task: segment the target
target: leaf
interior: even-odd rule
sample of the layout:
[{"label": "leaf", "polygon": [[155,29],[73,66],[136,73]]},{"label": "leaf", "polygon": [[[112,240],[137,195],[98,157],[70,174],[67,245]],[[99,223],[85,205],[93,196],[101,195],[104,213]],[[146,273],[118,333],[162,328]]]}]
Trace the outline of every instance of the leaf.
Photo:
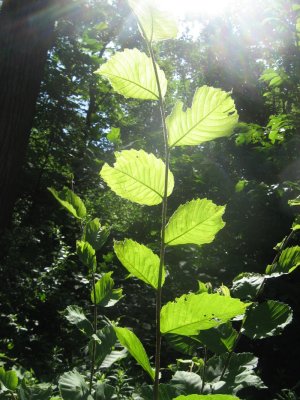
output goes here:
[{"label": "leaf", "polygon": [[105,307],[110,307],[117,303],[123,296],[122,289],[113,289],[114,285],[114,282],[111,276],[113,272],[108,272],[101,277],[96,283],[94,287],[95,289],[95,295],[93,289],[91,292],[91,299],[92,303]]},{"label": "leaf", "polygon": [[276,335],[281,334],[282,330],[292,321],[293,317],[293,313],[291,308],[286,304],[277,301],[269,300],[269,301],[256,305],[247,312],[246,318],[243,327],[242,333],[248,337],[252,339],[260,339]]},{"label": "leaf", "polygon": [[193,244],[201,245],[203,244],[210,243],[214,240],[215,236],[225,225],[222,216],[225,210],[225,206],[218,206],[211,201],[212,200],[204,199],[196,199],[179,206],[179,207],[171,217],[166,227],[165,236],[165,241],[166,245]]},{"label": "leaf", "polygon": [[[24,379],[21,385],[17,390],[19,400],[48,400],[52,393],[52,388],[51,384],[44,383],[36,384],[29,386],[28,387]],[[59,399],[61,399],[60,396]]]},{"label": "leaf", "polygon": [[171,347],[180,352],[188,355],[193,356],[198,353],[199,348],[203,348],[205,346],[213,352],[217,354],[221,354],[225,352],[231,351],[235,343],[237,337],[237,333],[232,327],[231,323],[227,323],[207,330],[200,331],[197,336],[190,336],[188,337],[180,335],[174,334],[169,334],[165,335],[168,343]]},{"label": "leaf", "polygon": [[197,337],[208,349],[217,354],[222,354],[229,351],[233,350],[238,335],[235,329],[233,329],[231,323],[226,323],[214,328],[207,330],[200,331]]},{"label": "leaf", "polygon": [[101,226],[101,224],[99,218],[95,218],[87,223],[85,226],[82,238],[83,243],[84,242],[88,242],[93,248],[96,251],[100,250],[103,246],[107,240],[108,237],[110,233],[110,229],[109,228],[105,226]]},{"label": "leaf", "polygon": [[197,353],[198,349],[203,347],[203,343],[199,340],[198,336],[190,336],[190,337],[174,334],[166,334],[165,337],[167,341],[171,348],[175,349],[177,351],[187,355],[193,356]]},{"label": "leaf", "polygon": [[70,305],[64,310],[63,314],[66,319],[72,324],[77,326],[80,331],[81,331],[88,336],[94,335],[93,334],[94,330],[92,325],[85,315],[81,307],[79,307],[76,305]]},{"label": "leaf", "polygon": [[141,342],[133,332],[126,328],[114,327],[117,337],[120,342],[129,352],[135,359],[138,363],[150,376],[154,380],[155,373],[151,366],[146,352]]},{"label": "leaf", "polygon": [[197,145],[202,143],[208,141],[225,136],[229,136],[232,132],[234,127],[238,121],[238,117],[234,102],[228,93],[216,88],[203,86],[195,92],[191,108],[183,111],[183,102],[177,102],[171,113],[166,119],[169,136],[168,143],[170,147],[188,145]]},{"label": "leaf", "polygon": [[82,219],[85,218],[86,214],[86,209],[84,204],[78,195],[77,195],[72,191],[70,189],[66,188],[60,191],[57,191],[53,188],[48,188],[48,189],[58,202],[71,213],[74,217],[78,219]]},{"label": "leaf", "polygon": [[[153,154],[149,154],[141,150],[130,149],[115,153],[116,159],[114,167],[110,167],[108,164],[104,164],[100,173],[101,176],[111,189],[118,195],[133,202],[150,206],[158,204],[162,202],[164,191],[164,181],[165,165],[162,160],[156,158]],[[173,175],[169,170],[168,189],[168,196],[171,194],[174,186],[174,179]]]},{"label": "leaf", "polygon": [[119,144],[121,143],[120,134],[120,128],[112,127],[110,131],[110,132],[107,133],[107,139],[114,144],[118,145]]},{"label": "leaf", "polygon": [[266,273],[268,274],[277,273],[290,273],[296,269],[300,264],[300,246],[293,246],[295,247],[290,247],[283,250],[279,258],[278,262],[268,266],[266,269]]},{"label": "leaf", "polygon": [[176,38],[178,31],[177,21],[171,16],[169,11],[165,11],[160,9],[160,3],[156,0],[143,0],[145,1],[137,0],[128,0],[129,4],[137,18],[139,23],[142,36],[150,42],[155,41],[159,41],[169,39]]},{"label": "leaf", "polygon": [[203,383],[201,377],[197,374],[193,372],[179,371],[177,371],[172,378],[171,382],[173,386],[177,388],[177,390],[181,393],[187,394],[200,393],[202,392],[202,385]]},{"label": "leaf", "polygon": [[288,78],[288,76],[283,69],[273,70],[275,69],[266,69],[262,74],[260,78],[258,79],[260,80],[267,83],[270,87],[278,87],[282,85]]},{"label": "leaf", "polygon": [[219,380],[225,365],[228,359],[228,353],[218,356],[214,356],[207,361],[206,370],[206,381],[209,387],[216,393],[216,392],[236,394],[243,388],[251,386],[259,388],[266,388],[261,379],[256,374],[254,370],[257,366],[258,358],[250,353],[232,353],[229,364],[224,374],[222,381]]},{"label": "leaf", "polygon": [[[158,284],[158,280],[160,260],[158,256],[152,252],[149,248],[134,241],[130,239],[126,239],[122,242],[115,241],[114,246],[114,250],[119,260],[126,269],[134,276],[140,279],[144,282],[150,285],[157,290]],[[162,286],[165,279],[165,270],[163,269],[162,282]]]},{"label": "leaf", "polygon": [[300,198],[296,197],[298,198],[293,199],[288,201],[288,204],[291,206],[300,206]]},{"label": "leaf", "polygon": [[105,369],[109,368],[116,362],[126,357],[128,353],[126,348],[121,350],[114,350],[109,354],[107,355],[103,361],[100,366],[101,369]]},{"label": "leaf", "polygon": [[97,334],[92,336],[92,338],[89,344],[89,352],[91,356],[93,349],[93,344],[95,344],[95,360],[96,366],[100,366],[108,355],[112,353],[113,350],[116,343],[117,339],[114,329],[111,325],[107,325],[102,329],[97,331]]},{"label": "leaf", "polygon": [[91,270],[95,271],[97,263],[96,258],[95,249],[87,242],[78,240],[77,242],[76,240],[76,251],[78,255],[80,260],[84,265],[85,266]]},{"label": "leaf", "polygon": [[[178,394],[178,390],[173,386],[169,384],[159,384],[159,399],[166,400],[173,400],[175,396],[179,395]],[[153,400],[153,386],[142,386],[141,390],[142,392],[142,396],[143,400]]]},{"label": "leaf", "polygon": [[[159,94],[153,66],[152,61],[146,54],[136,49],[126,49],[122,52],[118,52],[112,57],[95,72],[97,74],[102,75],[108,78],[114,90],[125,97],[138,99],[159,100]],[[162,95],[164,98],[167,88],[167,81],[164,73],[157,64],[157,69]]]},{"label": "leaf", "polygon": [[89,392],[88,386],[85,381],[83,376],[79,374],[75,368],[73,371],[66,372],[59,378],[59,382],[58,384],[60,393],[64,400],[88,400]]},{"label": "leaf", "polygon": [[186,396],[182,395],[180,396],[175,398],[174,400],[240,400],[236,396],[220,394],[205,395],[201,395],[193,394],[191,395]]},{"label": "leaf", "polygon": [[244,179],[240,180],[236,183],[235,188],[235,192],[237,192],[238,193],[243,191],[247,185],[248,183],[248,181]]},{"label": "leaf", "polygon": [[238,315],[244,314],[246,307],[250,304],[243,303],[239,300],[217,294],[210,294],[206,293],[196,294],[191,293],[177,298],[174,302],[170,302],[163,306],[161,312],[161,331],[163,334],[170,333],[174,333],[184,335],[186,336],[197,335],[200,330],[205,330],[222,324],[228,321],[232,318]]},{"label": "leaf", "polygon": [[243,273],[234,278],[232,286],[231,291],[234,297],[239,298],[243,300],[251,300],[255,298],[265,279],[263,275],[252,273]]},{"label": "leaf", "polygon": [[18,377],[16,371],[13,370],[5,371],[3,367],[0,367],[0,381],[7,389],[12,391],[16,390],[16,389],[18,385]]},{"label": "leaf", "polygon": [[97,384],[95,392],[95,397],[94,395],[95,400],[110,400],[112,399],[114,394],[115,394],[115,388],[112,386],[106,383],[103,383],[97,382]]}]

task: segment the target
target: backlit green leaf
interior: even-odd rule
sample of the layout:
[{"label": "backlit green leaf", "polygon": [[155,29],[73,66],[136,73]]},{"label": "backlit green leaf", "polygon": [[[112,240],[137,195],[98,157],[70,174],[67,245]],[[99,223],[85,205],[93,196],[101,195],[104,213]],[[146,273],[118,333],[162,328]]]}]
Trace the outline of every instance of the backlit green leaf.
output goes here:
[{"label": "backlit green leaf", "polygon": [[218,206],[208,199],[197,199],[180,206],[171,217],[166,227],[165,238],[166,245],[195,244],[200,245],[210,243],[214,240],[215,236],[219,230],[223,228],[225,224],[222,218],[225,210],[225,206]]},{"label": "backlit green leaf", "polygon": [[114,327],[117,337],[120,342],[129,352],[135,359],[142,368],[149,374],[152,379],[154,379],[154,371],[151,366],[146,352],[141,342],[133,332],[126,328]]},{"label": "backlit green leaf", "polygon": [[[133,202],[146,205],[155,205],[162,202],[164,191],[164,181],[165,165],[162,160],[156,158],[153,154],[149,154],[141,150],[135,150],[133,149],[115,153],[116,161],[113,168],[105,163],[100,173],[101,176],[111,189],[118,195]],[[169,170],[168,189],[168,195],[171,195],[174,185],[174,179],[173,175]]]},{"label": "backlit green leaf", "polygon": [[93,290],[91,292],[91,301],[95,304],[105,307],[113,306],[117,302],[123,297],[122,289],[113,289],[114,285],[113,279],[111,278],[112,272],[108,272],[101,277],[96,283]]},{"label": "backlit green leaf", "polygon": [[86,209],[84,204],[78,195],[77,195],[72,191],[70,189],[66,188],[60,191],[57,191],[53,188],[48,188],[48,189],[59,203],[71,213],[74,217],[78,219],[82,219],[85,218],[86,214]]},{"label": "backlit green leaf", "polygon": [[[122,52],[118,52],[99,68],[95,73],[104,76],[108,78],[114,90],[125,97],[132,98],[154,100],[159,100],[159,94],[153,66],[152,61],[146,54],[136,49],[126,49]],[[157,64],[158,75],[163,98],[167,89],[167,81],[164,73]]]},{"label": "backlit green leaf", "polygon": [[170,302],[163,306],[161,312],[161,331],[163,334],[170,333],[174,333],[188,336],[197,335],[199,331],[208,329],[222,324],[234,317],[238,315],[244,314],[246,308],[249,304],[243,303],[239,300],[217,294],[211,294],[205,293],[197,294],[193,294],[184,295],[172,302]]},{"label": "backlit green leaf", "polygon": [[283,250],[277,262],[267,267],[266,272],[267,274],[278,273],[290,273],[297,268],[300,264],[300,246],[293,246],[295,247],[290,247]]},{"label": "backlit green leaf", "polygon": [[[2,367],[0,367],[0,383],[1,383],[8,389],[13,391],[16,390],[16,389],[18,385],[18,377],[16,371],[13,370],[5,371],[6,370]],[[1,388],[1,384],[0,386]]]},{"label": "backlit green leaf", "polygon": [[165,11],[160,9],[160,3],[156,0],[128,0],[129,4],[137,18],[140,26],[142,26],[142,29],[140,28],[143,37],[145,33],[146,38],[149,42],[154,41],[159,41],[174,38],[176,38],[178,30],[177,22],[175,20],[171,15],[170,12]]},{"label": "backlit green leaf", "polygon": [[[115,252],[118,258],[125,268],[134,276],[140,279],[144,282],[150,285],[157,290],[158,285],[158,281],[159,267],[160,261],[159,257],[155,254],[150,249],[145,246],[138,243],[130,239],[127,239],[122,242],[114,242],[114,248]],[[165,275],[165,271],[163,268],[162,285],[164,283]]]},{"label": "backlit green leaf", "polygon": [[117,145],[121,142],[120,135],[120,128],[112,127],[110,131],[107,135],[107,139],[113,143]]},{"label": "backlit green leaf", "polygon": [[76,244],[76,251],[78,255],[81,262],[88,268],[92,270],[95,270],[97,262],[96,261],[95,249],[87,242],[83,241],[77,241]]},{"label": "backlit green leaf", "polygon": [[221,137],[228,136],[232,133],[233,129],[237,122],[238,117],[234,102],[228,93],[212,87],[204,86],[196,90],[193,100],[192,107],[183,112],[183,102],[177,102],[171,114],[167,117],[166,121],[168,129],[169,137],[168,143],[170,147],[186,145],[195,145]]},{"label": "backlit green leaf", "polygon": [[100,250],[105,243],[108,237],[110,232],[109,228],[105,226],[101,226],[100,221],[97,217],[87,223],[84,229],[84,232],[82,237],[82,241],[88,242],[93,248],[96,251]]},{"label": "backlit green leaf", "polygon": [[277,301],[269,300],[269,301],[259,304],[250,309],[247,314],[243,328],[243,334],[244,334],[252,339],[260,339],[280,334],[287,324],[291,323],[293,318],[293,314],[291,308],[286,304]]},{"label": "backlit green leaf", "polygon": [[288,203],[290,206],[300,206],[300,198],[296,198],[292,200],[289,200]]}]

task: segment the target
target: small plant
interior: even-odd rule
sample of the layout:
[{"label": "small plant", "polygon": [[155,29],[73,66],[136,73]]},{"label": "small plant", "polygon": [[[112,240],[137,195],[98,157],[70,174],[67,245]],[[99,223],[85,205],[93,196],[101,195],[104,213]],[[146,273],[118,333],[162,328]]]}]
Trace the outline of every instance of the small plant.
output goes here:
[{"label": "small plant", "polygon": [[[250,386],[261,388],[266,387],[255,372],[258,360],[252,353],[234,353],[239,338],[244,335],[252,339],[260,339],[279,334],[292,319],[292,311],[288,305],[272,300],[260,303],[256,302],[268,277],[292,272],[300,263],[300,246],[287,247],[291,234],[278,247],[276,256],[264,275],[246,273],[240,275],[234,280],[231,290],[223,285],[214,292],[207,284],[199,282],[199,292],[186,294],[162,306],[162,288],[167,282],[165,252],[167,247],[190,244],[199,245],[211,243],[225,224],[222,218],[226,206],[214,204],[210,199],[191,199],[181,206],[168,218],[168,198],[174,189],[174,177],[169,167],[172,150],[177,146],[196,146],[205,142],[230,135],[238,120],[237,112],[230,94],[216,88],[204,86],[196,90],[191,107],[184,110],[181,102],[177,101],[171,113],[166,117],[164,98],[167,90],[167,80],[155,57],[154,43],[177,37],[177,24],[168,14],[155,7],[151,1],[129,0],[129,4],[137,19],[139,28],[148,49],[148,55],[136,49],[127,49],[117,53],[97,70],[97,74],[107,78],[116,92],[128,98],[156,101],[160,107],[162,131],[164,140],[164,161],[142,150],[131,149],[115,152],[116,162],[112,167],[105,163],[100,173],[101,177],[115,193],[125,199],[143,205],[152,206],[161,205],[160,254],[156,254],[148,247],[129,238],[114,242],[114,250],[117,257],[129,273],[153,288],[156,298],[156,342],[155,365],[152,366],[142,343],[132,330],[102,318],[99,327],[99,307],[110,307],[122,298],[122,290],[114,288],[112,272],[102,272],[97,269],[96,252],[101,248],[108,236],[109,229],[101,226],[99,219],[88,220],[85,207],[81,199],[67,188],[60,192],[50,189],[55,198],[76,218],[81,221],[83,233],[76,246],[78,256],[86,268],[91,282],[91,299],[93,306],[93,322],[89,320],[79,306],[69,306],[65,312],[67,320],[78,327],[87,338],[90,361],[89,383],[76,369],[61,376],[59,383],[60,394],[64,400],[79,399],[92,400],[117,398],[114,386],[97,379],[96,369],[109,366],[127,354],[117,348],[119,342],[148,374],[154,385],[144,387],[141,394],[136,398],[160,400],[174,399],[179,400],[233,400],[241,389]],[[179,361],[171,368],[175,373],[170,382],[165,383],[161,367],[161,342],[163,336],[170,346],[190,357]]]}]

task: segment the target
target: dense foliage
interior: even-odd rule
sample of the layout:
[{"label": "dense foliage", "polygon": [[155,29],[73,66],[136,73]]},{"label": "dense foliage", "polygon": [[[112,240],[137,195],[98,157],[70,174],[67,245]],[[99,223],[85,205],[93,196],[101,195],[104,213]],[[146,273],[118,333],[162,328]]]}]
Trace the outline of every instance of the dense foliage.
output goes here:
[{"label": "dense foliage", "polygon": [[[30,138],[30,144],[11,227],[1,239],[0,280],[1,325],[0,398],[40,399],[59,398],[58,380],[63,399],[88,398],[93,385],[96,399],[123,398],[152,399],[153,360],[146,355],[155,354],[155,301],[153,290],[157,289],[157,276],[150,267],[159,268],[160,204],[164,196],[163,174],[165,158],[157,91],[150,58],[129,6],[123,2],[94,1],[75,2],[68,14],[56,22],[56,41],[49,54]],[[166,337],[162,344],[162,379],[159,390],[161,399],[210,399],[296,399],[299,395],[299,377],[297,372],[299,319],[300,309],[297,290],[299,283],[299,199],[300,179],[299,172],[300,4],[286,0],[252,2],[244,0],[242,6],[219,18],[189,17],[178,40],[162,40],[176,35],[172,22],[157,25],[157,43],[152,46],[164,94],[171,155],[168,194],[168,228],[163,297],[162,332]],[[230,119],[220,135],[201,138],[203,128],[188,135],[180,133],[206,104],[203,99],[217,96],[212,87],[221,89]],[[119,81],[107,80],[118,62],[126,70],[126,62],[136,64],[132,81],[140,79],[139,68],[148,70],[147,80],[143,80],[144,89],[128,88],[124,94]],[[203,209],[216,213],[215,228],[203,239],[200,232],[190,232],[183,240],[181,219],[187,224],[189,216],[198,216]],[[120,170],[127,172],[133,158],[138,158],[139,181],[150,179],[154,189],[147,192],[120,178]],[[198,300],[212,317],[199,321],[190,320],[186,329],[186,309],[193,315],[199,308]],[[143,34],[149,42],[146,14],[136,12],[137,0],[129,2],[144,29]],[[244,322],[228,320],[244,311],[248,309]],[[230,91],[240,118],[237,126],[234,103],[225,93]],[[124,345],[149,376],[129,358]],[[225,309],[237,307],[231,314],[221,314],[226,301]],[[195,18],[202,31],[194,36]],[[121,153],[115,162],[114,151]],[[184,124],[177,123],[187,115]]]}]

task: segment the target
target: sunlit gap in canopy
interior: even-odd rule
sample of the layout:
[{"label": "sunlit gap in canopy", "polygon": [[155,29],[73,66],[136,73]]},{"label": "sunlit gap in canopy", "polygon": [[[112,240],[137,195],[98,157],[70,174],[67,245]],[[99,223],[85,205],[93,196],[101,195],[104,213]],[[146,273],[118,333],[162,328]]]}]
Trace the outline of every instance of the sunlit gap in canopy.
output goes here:
[{"label": "sunlit gap in canopy", "polygon": [[221,15],[227,12],[227,11],[233,3],[238,3],[238,0],[162,0],[160,3],[161,8],[168,10],[178,16],[191,16],[200,15],[212,17]]}]

